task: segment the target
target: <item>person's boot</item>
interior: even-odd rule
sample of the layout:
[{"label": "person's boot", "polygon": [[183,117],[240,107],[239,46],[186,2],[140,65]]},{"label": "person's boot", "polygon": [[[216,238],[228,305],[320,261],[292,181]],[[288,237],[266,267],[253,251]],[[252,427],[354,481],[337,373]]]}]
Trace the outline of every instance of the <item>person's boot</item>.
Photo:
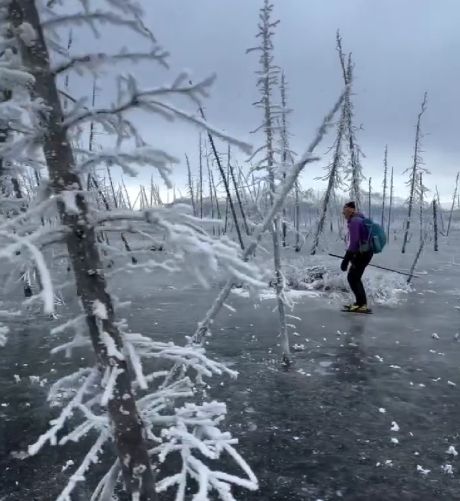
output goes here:
[{"label": "person's boot", "polygon": [[359,313],[367,313],[370,311],[367,305],[353,305],[350,309],[349,311]]}]

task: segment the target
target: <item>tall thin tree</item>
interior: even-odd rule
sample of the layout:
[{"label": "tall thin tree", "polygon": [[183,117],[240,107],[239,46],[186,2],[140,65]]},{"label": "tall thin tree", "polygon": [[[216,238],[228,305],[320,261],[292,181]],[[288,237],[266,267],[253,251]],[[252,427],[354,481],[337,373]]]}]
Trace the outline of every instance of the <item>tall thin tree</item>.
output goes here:
[{"label": "tall thin tree", "polygon": [[441,222],[441,230],[443,235],[445,233],[445,229],[443,212],[442,207],[440,202],[440,198],[438,188],[439,187],[435,186],[437,203],[437,206],[439,218]]},{"label": "tall thin tree", "polygon": [[404,235],[403,240],[402,253],[406,253],[406,248],[408,241],[411,221],[414,201],[417,194],[417,190],[419,181],[419,173],[421,170],[423,161],[420,152],[422,135],[421,126],[421,119],[426,110],[427,97],[427,93],[425,92],[421,106],[421,109],[418,115],[416,129],[415,141],[412,167],[406,170],[405,172],[410,171],[410,176],[409,181],[410,191],[408,203],[408,212],[405,224]]},{"label": "tall thin tree", "polygon": [[187,154],[185,154],[186,163],[187,167],[188,183],[188,190],[192,206],[193,215],[197,217],[197,213],[194,189],[190,162]]},{"label": "tall thin tree", "polygon": [[199,198],[200,216],[201,220],[203,217],[203,159],[202,142],[202,138],[200,133],[199,136]]},{"label": "tall thin tree", "polygon": [[453,214],[456,200],[457,196],[458,187],[460,171],[456,176],[455,186],[452,201],[451,209],[449,215],[448,224],[447,229],[446,236],[448,236],[450,232]]},{"label": "tall thin tree", "polygon": [[433,198],[432,202],[433,216],[433,225],[434,245],[434,251],[438,251],[438,224],[437,209],[437,205],[436,198]]},{"label": "tall thin tree", "polygon": [[346,58],[342,45],[342,39],[338,30],[336,37],[337,43],[337,49],[339,56],[344,81],[345,85],[350,86],[350,92],[348,93],[344,102],[344,109],[346,124],[346,133],[347,137],[350,162],[350,167],[347,174],[350,179],[350,198],[355,201],[358,208],[360,208],[361,202],[361,190],[360,186],[363,178],[362,169],[360,162],[359,154],[360,150],[355,137],[355,127],[353,123],[353,104],[351,98],[351,88],[353,80],[353,66],[351,54],[348,55],[348,62]]},{"label": "tall thin tree", "polygon": [[[248,51],[260,51],[260,69],[257,73],[258,77],[257,85],[261,94],[261,98],[255,105],[263,111],[263,128],[265,135],[265,142],[264,146],[265,156],[263,163],[266,167],[268,175],[269,202],[272,207],[275,200],[276,187],[275,176],[276,167],[275,162],[274,139],[275,122],[279,114],[279,108],[273,104],[273,89],[278,82],[279,70],[274,64],[273,52],[274,48],[273,41],[274,29],[280,21],[272,21],[273,4],[268,0],[264,0],[264,5],[261,9],[258,36],[261,42],[259,46]],[[276,214],[271,228],[273,248],[276,293],[279,316],[283,363],[289,366],[291,358],[286,313],[284,286],[284,280],[281,267],[280,240],[280,217]]]},{"label": "tall thin tree", "polygon": [[[34,44],[25,44],[20,38],[20,46],[23,63],[35,78],[35,95],[40,98],[48,111],[41,116],[45,133],[43,137],[45,156],[48,168],[51,188],[57,197],[67,191],[80,190],[75,195],[75,200],[80,213],[69,212],[62,201],[58,201],[58,209],[62,224],[70,230],[66,240],[69,255],[91,338],[100,367],[109,373],[115,371],[114,391],[108,406],[126,488],[130,495],[139,497],[141,501],[156,501],[155,479],[147,449],[142,422],[137,409],[129,375],[127,360],[114,355],[104,340],[105,335],[118,354],[124,349],[120,331],[115,320],[113,302],[108,290],[96,241],[94,227],[90,221],[87,203],[83,196],[83,192],[79,177],[75,172],[76,162],[67,135],[68,124],[64,124],[62,109],[42,26],[35,2],[28,0],[13,0],[10,5],[10,19],[17,30],[25,23],[34,29],[35,37]],[[106,313],[104,320],[98,319],[94,310],[94,303],[103,305]]]},{"label": "tall thin tree", "polygon": [[389,208],[388,213],[387,234],[387,238],[388,244],[390,241],[390,234],[392,215],[393,202],[394,184],[394,170],[393,166],[391,170],[390,189]]},{"label": "tall thin tree", "polygon": [[385,226],[385,206],[387,190],[387,186],[388,164],[388,147],[386,144],[384,155],[384,173],[383,184],[382,203],[381,224],[382,228],[386,227]]},{"label": "tall thin tree", "polygon": [[369,177],[368,184],[368,217],[371,218],[372,216],[372,179],[373,178]]}]

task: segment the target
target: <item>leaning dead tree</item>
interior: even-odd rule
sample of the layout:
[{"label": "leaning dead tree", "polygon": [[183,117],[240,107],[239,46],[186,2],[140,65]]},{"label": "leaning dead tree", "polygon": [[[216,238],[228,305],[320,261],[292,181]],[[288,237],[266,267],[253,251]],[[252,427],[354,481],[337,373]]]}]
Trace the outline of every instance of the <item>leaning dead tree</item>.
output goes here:
[{"label": "leaning dead tree", "polygon": [[460,172],[458,172],[456,177],[455,186],[453,196],[452,203],[449,215],[448,223],[447,227],[446,236],[448,236],[450,231],[454,209],[457,197],[458,187]]},{"label": "leaning dead tree", "polygon": [[407,281],[408,285],[411,282],[414,275],[414,272],[422,252],[425,244],[425,239],[423,239],[419,244],[419,246],[416,254],[415,255],[413,263],[412,263]]},{"label": "leaning dead tree", "polygon": [[419,186],[420,172],[429,172],[422,167],[423,163],[420,150],[421,146],[422,133],[421,128],[421,119],[426,110],[427,97],[427,93],[425,92],[421,106],[421,109],[418,115],[416,126],[416,131],[412,166],[404,172],[407,173],[409,171],[410,175],[408,183],[410,190],[408,202],[408,213],[405,225],[402,249],[402,253],[406,253],[406,248],[408,241],[412,216],[413,207],[417,194],[422,187]]},{"label": "leaning dead tree", "polygon": [[[251,52],[255,51],[260,53],[259,62],[261,68],[257,72],[258,79],[257,83],[261,96],[260,100],[255,103],[256,107],[262,110],[264,117],[262,127],[265,137],[264,146],[257,151],[264,151],[264,157],[258,164],[267,170],[268,190],[270,206],[274,205],[276,189],[275,173],[280,169],[275,163],[274,135],[276,128],[276,120],[279,116],[279,106],[273,104],[273,89],[278,83],[279,69],[274,65],[273,48],[273,41],[274,29],[280,21],[272,21],[273,4],[266,0],[260,12],[259,30],[257,36],[260,40],[260,45],[247,51]],[[290,365],[290,349],[286,313],[286,300],[284,278],[281,267],[280,240],[280,218],[277,214],[273,220],[271,231],[272,235],[276,294],[280,324],[280,330],[283,364]]]},{"label": "leaning dead tree", "polygon": [[[299,175],[308,164],[320,160],[312,155],[320,143],[333,124],[334,117],[341,108],[346,90],[339,98],[327,115],[324,118],[313,140],[308,147],[305,152],[293,166],[286,178],[279,187],[273,204],[268,211],[249,245],[244,251],[243,258],[247,260],[252,256],[262,240],[264,234],[272,228],[274,218],[282,208],[289,193],[290,193],[298,179]],[[210,331],[210,327],[218,314],[225,304],[226,300],[230,294],[233,287],[233,282],[229,279],[219,293],[214,302],[203,318],[198,324],[197,328],[192,338],[192,343],[201,344],[206,336]]]},{"label": "leaning dead tree", "polygon": [[[206,356],[203,347],[181,346],[156,341],[152,336],[132,333],[122,319],[117,318],[96,239],[97,232],[131,232],[154,239],[157,233],[166,234],[173,253],[161,266],[170,271],[194,269],[199,278],[207,283],[217,275],[263,285],[261,272],[240,258],[241,250],[235,243],[214,239],[195,225],[197,220],[185,212],[159,207],[135,211],[124,208],[100,211],[89,203],[80,178],[91,168],[102,165],[117,165],[130,174],[136,173],[136,166],[153,165],[170,187],[168,164],[179,162],[167,153],[146,143],[133,118],[137,113],[159,113],[171,120],[183,120],[236,145],[249,155],[250,147],[220,131],[196,116],[172,105],[172,96],[181,95],[193,109],[208,92],[213,79],[205,79],[192,86],[185,74],[174,79],[172,84],[142,90],[133,76],[118,76],[118,95],[111,106],[98,108],[86,107],[83,100],[78,100],[65,112],[60,102],[59,78],[74,69],[84,74],[97,72],[120,61],[127,63],[143,59],[166,66],[167,54],[156,42],[152,34],[142,21],[143,11],[131,0],[101,0],[94,11],[85,0],[75,2],[73,14],[61,13],[61,2],[48,2],[45,9],[39,0],[0,0],[0,15],[4,30],[0,33],[2,82],[12,93],[15,105],[4,109],[9,122],[17,124],[16,133],[2,148],[2,158],[22,164],[45,161],[48,174],[46,187],[28,211],[0,223],[0,258],[14,261],[22,248],[38,266],[43,286],[40,296],[46,313],[54,312],[53,281],[43,253],[44,247],[63,242],[71,263],[76,290],[82,309],[76,317],[53,329],[55,335],[69,331],[73,333],[71,340],[54,348],[53,353],[69,352],[80,347],[92,346],[96,361],[95,367],[84,367],[57,380],[50,389],[49,401],[64,408],[49,427],[28,450],[29,455],[37,454],[46,444],[77,442],[86,436],[94,442],[58,497],[59,501],[70,501],[74,490],[95,463],[115,449],[117,456],[100,480],[90,501],[111,500],[121,478],[129,499],[140,501],[155,501],[168,489],[176,489],[175,500],[182,501],[191,496],[207,499],[209,494],[223,500],[234,500],[231,485],[253,490],[257,488],[257,480],[247,464],[234,449],[234,438],[219,429],[226,412],[225,404],[217,402],[190,403],[198,383],[205,376],[235,373]],[[59,60],[59,30],[70,25],[89,25],[97,34],[99,26],[130,30],[147,44],[146,52],[105,54],[84,54]],[[116,148],[96,152],[73,147],[70,140],[92,122],[100,124],[116,138]],[[166,369],[180,362],[185,369],[182,377],[170,383],[164,370],[144,373],[143,360],[161,360]],[[242,476],[225,474],[212,465],[224,454],[228,455],[243,472]],[[130,269],[157,270],[159,262],[130,263]],[[161,463],[171,456],[175,471],[162,472]],[[43,228],[35,222],[45,214],[54,223]],[[111,274],[124,272],[125,265]]]},{"label": "leaning dead tree", "polygon": [[[233,220],[238,240],[242,250],[245,248],[239,222],[237,215],[235,206],[231,196],[230,187],[229,183],[227,182],[227,178],[224,171],[219,153],[217,151],[212,133],[208,129],[207,134],[208,140],[210,144],[213,155],[219,171],[222,182],[223,182],[226,194]],[[202,119],[206,120],[203,108],[201,106],[199,109]]]},{"label": "leaning dead tree", "polygon": [[[228,150],[228,169],[232,182],[234,191],[245,230],[247,236],[250,236],[250,232],[244,207],[243,201],[242,201],[239,187],[239,183],[237,181],[231,159],[231,150],[229,145]],[[227,197],[227,206],[229,206],[231,198]]]}]

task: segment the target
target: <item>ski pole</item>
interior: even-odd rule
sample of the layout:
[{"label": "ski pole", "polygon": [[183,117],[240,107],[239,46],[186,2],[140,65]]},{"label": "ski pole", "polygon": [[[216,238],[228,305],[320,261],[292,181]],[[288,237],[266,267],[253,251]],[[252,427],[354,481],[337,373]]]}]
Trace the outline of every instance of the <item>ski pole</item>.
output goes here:
[{"label": "ski pole", "polygon": [[[409,273],[402,272],[397,270],[395,270],[385,267],[377,265],[369,264],[369,266],[370,266],[387,271],[393,272],[399,274],[406,276],[411,276],[415,278],[420,278],[416,275],[413,275]],[[329,256],[334,257],[341,259],[343,259],[343,256],[336,255],[331,253],[328,253]]]}]

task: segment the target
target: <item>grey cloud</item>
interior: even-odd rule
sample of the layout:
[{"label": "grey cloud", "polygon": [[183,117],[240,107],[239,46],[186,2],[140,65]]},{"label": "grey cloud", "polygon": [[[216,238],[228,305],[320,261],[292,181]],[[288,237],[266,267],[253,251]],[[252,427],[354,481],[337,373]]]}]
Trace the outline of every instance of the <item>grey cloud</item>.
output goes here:
[{"label": "grey cloud", "polygon": [[[391,162],[395,167],[397,187],[404,195],[404,180],[399,174],[410,165],[415,122],[423,92],[428,91],[428,107],[424,121],[424,156],[427,166],[435,174],[426,182],[433,187],[437,183],[444,198],[449,196],[453,179],[458,168],[458,123],[460,67],[460,41],[457,24],[460,13],[460,3],[456,0],[445,0],[441,3],[428,0],[276,0],[275,15],[281,22],[276,30],[275,53],[277,63],[285,70],[289,84],[289,102],[293,110],[290,120],[293,146],[300,154],[322,117],[340,91],[342,85],[335,47],[335,31],[341,29],[345,49],[352,52],[355,63],[354,97],[356,122],[364,127],[359,134],[360,144],[367,157],[363,161],[366,174],[378,180],[381,175],[384,145],[389,144]],[[255,34],[261,0],[156,0],[144,3],[147,13],[147,24],[152,27],[160,43],[171,52],[171,70],[168,74],[154,65],[134,68],[144,85],[155,85],[171,79],[176,72],[185,68],[191,69],[194,79],[216,72],[218,76],[210,98],[205,104],[209,120],[227,131],[258,144],[262,138],[251,137],[248,133],[260,123],[261,115],[250,106],[257,97],[254,72],[257,67],[257,55],[245,55],[245,50],[256,43]],[[160,126],[145,119],[143,125],[159,145],[165,145],[180,158],[186,150],[196,160],[197,131],[189,127]],[[184,166],[178,168],[178,183],[184,180]],[[106,34],[106,44],[110,44],[120,37]],[[126,39],[125,44],[132,48],[140,41]],[[325,161],[314,168],[318,176]]]}]

